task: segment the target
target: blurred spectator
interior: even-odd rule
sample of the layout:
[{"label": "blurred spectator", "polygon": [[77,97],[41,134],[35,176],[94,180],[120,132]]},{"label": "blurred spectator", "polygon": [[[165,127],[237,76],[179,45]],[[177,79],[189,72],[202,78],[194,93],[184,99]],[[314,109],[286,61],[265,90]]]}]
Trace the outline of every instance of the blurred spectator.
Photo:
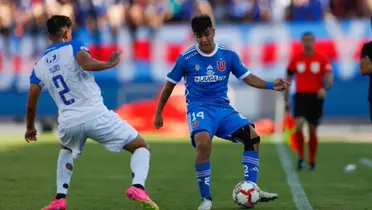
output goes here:
[{"label": "blurred spectator", "polygon": [[17,10],[12,0],[3,0],[1,1],[0,2],[0,33],[3,38],[3,44],[4,54],[6,57],[10,57],[10,41],[9,41],[12,29],[14,22],[15,15]]},{"label": "blurred spectator", "polygon": [[300,21],[315,21],[322,20],[323,18],[323,9],[320,0],[292,0],[287,10],[287,17],[289,20]]},{"label": "blurred spectator", "polygon": [[368,0],[328,0],[324,1],[328,4],[328,8],[325,9],[331,13],[331,14],[337,18],[341,19],[357,17],[364,17],[369,15],[370,14],[370,10],[368,4]]},{"label": "blurred spectator", "polygon": [[230,6],[230,16],[232,21],[235,22],[258,21],[268,21],[271,17],[271,0],[232,0],[232,2]]},{"label": "blurred spectator", "polygon": [[172,13],[171,6],[168,1],[169,0],[148,0],[145,10],[145,23],[153,30],[155,30],[159,28],[163,25],[165,21],[169,20],[172,16]]},{"label": "blurred spectator", "polygon": [[229,0],[215,0],[210,2],[212,2],[213,12],[214,10],[215,21],[218,23],[223,23],[228,22],[229,15],[229,11],[226,7],[227,3],[228,5]]},{"label": "blurred spectator", "polygon": [[126,14],[129,7],[129,1],[125,0],[107,0],[106,3],[108,8],[106,14],[108,22],[110,26],[113,44],[117,44],[118,42],[118,34],[121,28],[126,20]]}]

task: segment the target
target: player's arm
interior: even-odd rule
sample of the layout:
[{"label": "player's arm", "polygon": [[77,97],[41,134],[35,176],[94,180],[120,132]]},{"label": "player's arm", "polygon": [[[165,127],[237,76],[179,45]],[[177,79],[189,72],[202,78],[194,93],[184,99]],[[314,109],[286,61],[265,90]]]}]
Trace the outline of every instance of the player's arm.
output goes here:
[{"label": "player's arm", "polygon": [[169,81],[167,81],[163,88],[161,93],[160,96],[156,110],[156,115],[161,115],[164,108],[176,85],[176,84]]},{"label": "player's arm", "polygon": [[328,90],[332,87],[334,80],[334,76],[332,71],[332,67],[330,63],[328,61],[325,65],[324,81],[325,81],[324,87],[327,91]]},{"label": "player's arm", "polygon": [[[292,81],[295,76],[296,69],[295,71],[294,61],[292,59],[289,64],[287,68],[287,72],[286,79],[288,81]],[[285,102],[288,102],[289,100],[289,89],[286,89],[284,93],[284,98]]]},{"label": "player's arm", "polygon": [[35,121],[37,109],[37,102],[38,102],[41,91],[41,87],[39,85],[35,84],[31,84],[29,89],[28,102],[27,100],[26,111],[27,129],[35,129]]},{"label": "player's arm", "polygon": [[26,121],[27,125],[26,126],[27,130],[25,135],[25,139],[27,142],[32,141],[36,141],[36,136],[35,121],[37,109],[37,102],[38,102],[42,87],[42,84],[40,80],[36,77],[35,72],[36,71],[33,71],[30,78],[30,82],[31,84],[29,90],[28,99],[26,107]]},{"label": "player's arm", "polygon": [[372,50],[367,48],[369,48],[369,46],[368,44],[364,44],[362,49],[360,63],[360,71],[361,75],[372,75],[372,62],[368,56],[368,50]]},{"label": "player's arm", "polygon": [[239,80],[243,80],[247,85],[260,89],[271,89],[280,91],[284,90],[289,83],[282,79],[279,79],[274,82],[268,82],[263,80],[250,72],[244,65],[236,53],[234,51],[232,61],[232,72]]},{"label": "player's arm", "polygon": [[120,60],[120,56],[121,52],[114,52],[110,57],[107,62],[100,61],[95,59],[91,57],[88,51],[84,50],[80,50],[76,55],[76,60],[79,65],[83,70],[90,71],[101,71],[114,67],[118,64]]},{"label": "player's arm", "polygon": [[181,80],[185,73],[184,69],[183,64],[185,61],[182,55],[180,55],[171,71],[167,74],[166,79],[168,80],[162,90],[160,96],[156,110],[156,113],[155,118],[153,123],[157,129],[162,128],[163,124],[162,112],[168,100],[171,95],[176,84],[181,81]]},{"label": "player's arm", "polygon": [[84,70],[89,71],[101,71],[114,67],[118,64],[120,60],[120,56],[121,52],[116,52],[112,53],[108,60],[106,62],[97,60],[91,57],[89,49],[82,43],[78,41],[73,41],[71,45],[72,45],[74,57],[75,57],[76,61],[80,67]]}]

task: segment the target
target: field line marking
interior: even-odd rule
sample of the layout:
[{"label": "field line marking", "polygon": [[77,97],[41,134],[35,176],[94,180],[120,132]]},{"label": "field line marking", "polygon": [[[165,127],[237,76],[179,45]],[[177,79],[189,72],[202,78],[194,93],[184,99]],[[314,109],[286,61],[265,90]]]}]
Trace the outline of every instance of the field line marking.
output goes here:
[{"label": "field line marking", "polygon": [[289,153],[288,149],[281,139],[282,139],[282,135],[278,134],[277,133],[274,137],[274,142],[276,145],[277,151],[281,164],[282,168],[286,175],[287,183],[290,187],[292,196],[292,199],[295,204],[297,209],[300,210],[311,210],[313,209],[308,199],[299,179],[296,172],[295,172],[293,168],[292,163],[288,154]]}]

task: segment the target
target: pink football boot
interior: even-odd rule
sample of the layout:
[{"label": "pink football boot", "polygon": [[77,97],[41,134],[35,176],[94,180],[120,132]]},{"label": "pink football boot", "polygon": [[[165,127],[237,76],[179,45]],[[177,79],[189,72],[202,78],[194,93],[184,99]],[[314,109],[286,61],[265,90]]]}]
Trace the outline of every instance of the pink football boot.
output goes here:
[{"label": "pink football boot", "polygon": [[139,188],[132,186],[126,191],[126,195],[128,199],[133,200],[141,204],[144,210],[159,210],[159,208],[156,203],[152,201],[149,197],[147,192]]},{"label": "pink football boot", "polygon": [[43,210],[66,210],[67,208],[67,204],[66,199],[53,199],[50,204],[42,209]]}]

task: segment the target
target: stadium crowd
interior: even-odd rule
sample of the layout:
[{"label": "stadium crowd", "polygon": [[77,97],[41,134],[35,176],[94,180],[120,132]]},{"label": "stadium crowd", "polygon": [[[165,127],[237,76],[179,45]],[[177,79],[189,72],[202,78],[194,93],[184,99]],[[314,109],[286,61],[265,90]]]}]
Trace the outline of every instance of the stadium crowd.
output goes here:
[{"label": "stadium crowd", "polygon": [[227,23],[238,23],[284,21],[317,21],[331,15],[338,18],[369,17],[372,13],[372,0],[0,0],[0,33],[3,39],[5,51],[9,51],[8,40],[13,37],[21,37],[28,35],[35,38],[46,33],[44,24],[47,18],[53,15],[58,14],[69,16],[73,20],[75,31],[83,30],[96,35],[97,41],[103,29],[110,31],[113,43],[117,43],[119,30],[124,27],[128,27],[133,40],[137,39],[136,33],[138,26],[147,26],[151,31],[155,31],[164,24],[186,22],[190,20],[192,16],[202,13],[211,15],[214,21],[220,24]]}]

